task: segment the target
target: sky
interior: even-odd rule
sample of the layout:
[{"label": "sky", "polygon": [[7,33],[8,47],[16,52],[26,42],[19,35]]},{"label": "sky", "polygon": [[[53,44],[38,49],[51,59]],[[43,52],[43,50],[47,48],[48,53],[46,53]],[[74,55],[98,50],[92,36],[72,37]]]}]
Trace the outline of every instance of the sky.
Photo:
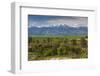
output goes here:
[{"label": "sky", "polygon": [[59,26],[60,24],[64,25],[65,24],[71,27],[77,27],[84,26],[88,26],[88,18],[86,17],[70,16],[53,16],[39,15],[28,15],[28,27],[34,27],[32,26],[38,27],[42,27],[55,26]]}]

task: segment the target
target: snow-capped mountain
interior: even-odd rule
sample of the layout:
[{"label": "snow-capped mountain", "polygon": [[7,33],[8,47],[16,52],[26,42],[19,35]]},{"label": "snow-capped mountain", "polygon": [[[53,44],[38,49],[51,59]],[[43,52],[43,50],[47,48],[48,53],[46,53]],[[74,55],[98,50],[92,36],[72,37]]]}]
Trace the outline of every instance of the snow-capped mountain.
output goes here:
[{"label": "snow-capped mountain", "polygon": [[60,25],[56,25],[46,26],[47,27],[43,26],[42,27],[40,26],[36,26],[28,27],[28,34],[29,36],[36,35],[55,35],[53,36],[60,35],[64,35],[62,36],[71,35],[87,35],[88,31],[88,28],[85,26],[74,27],[64,24],[58,24]]}]

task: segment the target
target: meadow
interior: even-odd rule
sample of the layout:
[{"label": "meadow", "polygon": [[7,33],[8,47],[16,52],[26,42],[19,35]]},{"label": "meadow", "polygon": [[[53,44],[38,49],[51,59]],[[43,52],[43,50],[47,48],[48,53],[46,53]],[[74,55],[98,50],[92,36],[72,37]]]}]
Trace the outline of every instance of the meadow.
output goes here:
[{"label": "meadow", "polygon": [[29,36],[28,39],[28,61],[39,60],[54,60],[69,59],[77,59],[88,58],[88,38],[87,36],[83,36],[79,35],[81,36]]}]

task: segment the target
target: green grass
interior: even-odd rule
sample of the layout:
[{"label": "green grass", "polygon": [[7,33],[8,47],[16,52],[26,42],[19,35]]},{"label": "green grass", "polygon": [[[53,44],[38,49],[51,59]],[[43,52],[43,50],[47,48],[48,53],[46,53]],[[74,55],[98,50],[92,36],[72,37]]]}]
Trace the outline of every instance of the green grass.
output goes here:
[{"label": "green grass", "polygon": [[82,35],[74,36],[59,36],[61,35],[57,36],[55,36],[49,35],[51,36],[47,35],[35,35],[31,36],[28,36],[34,38],[40,38],[38,39],[45,38],[64,38],[73,39],[77,39],[83,37],[87,36],[86,35]]}]

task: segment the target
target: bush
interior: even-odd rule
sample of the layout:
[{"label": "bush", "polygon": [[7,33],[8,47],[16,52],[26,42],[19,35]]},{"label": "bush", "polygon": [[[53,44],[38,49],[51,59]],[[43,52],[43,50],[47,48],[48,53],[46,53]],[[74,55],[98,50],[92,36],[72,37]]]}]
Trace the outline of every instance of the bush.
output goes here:
[{"label": "bush", "polygon": [[82,58],[88,58],[88,52],[86,48],[82,48],[80,56]]},{"label": "bush", "polygon": [[62,55],[62,50],[63,52],[62,47],[58,47],[60,48],[57,48],[57,55],[60,55],[58,56]]},{"label": "bush", "polygon": [[52,55],[52,51],[53,50],[49,49],[43,52],[44,57],[45,56],[51,56]]},{"label": "bush", "polygon": [[80,45],[81,43],[81,47],[86,48],[87,46],[87,40],[85,38],[81,38]]},{"label": "bush", "polygon": [[76,46],[77,44],[77,40],[76,39],[72,39],[71,42],[73,46]]},{"label": "bush", "polygon": [[69,55],[69,57],[71,53],[71,56],[75,58],[79,58],[81,53],[81,49],[82,48],[78,47],[74,46],[76,47],[72,46],[70,48]]}]

